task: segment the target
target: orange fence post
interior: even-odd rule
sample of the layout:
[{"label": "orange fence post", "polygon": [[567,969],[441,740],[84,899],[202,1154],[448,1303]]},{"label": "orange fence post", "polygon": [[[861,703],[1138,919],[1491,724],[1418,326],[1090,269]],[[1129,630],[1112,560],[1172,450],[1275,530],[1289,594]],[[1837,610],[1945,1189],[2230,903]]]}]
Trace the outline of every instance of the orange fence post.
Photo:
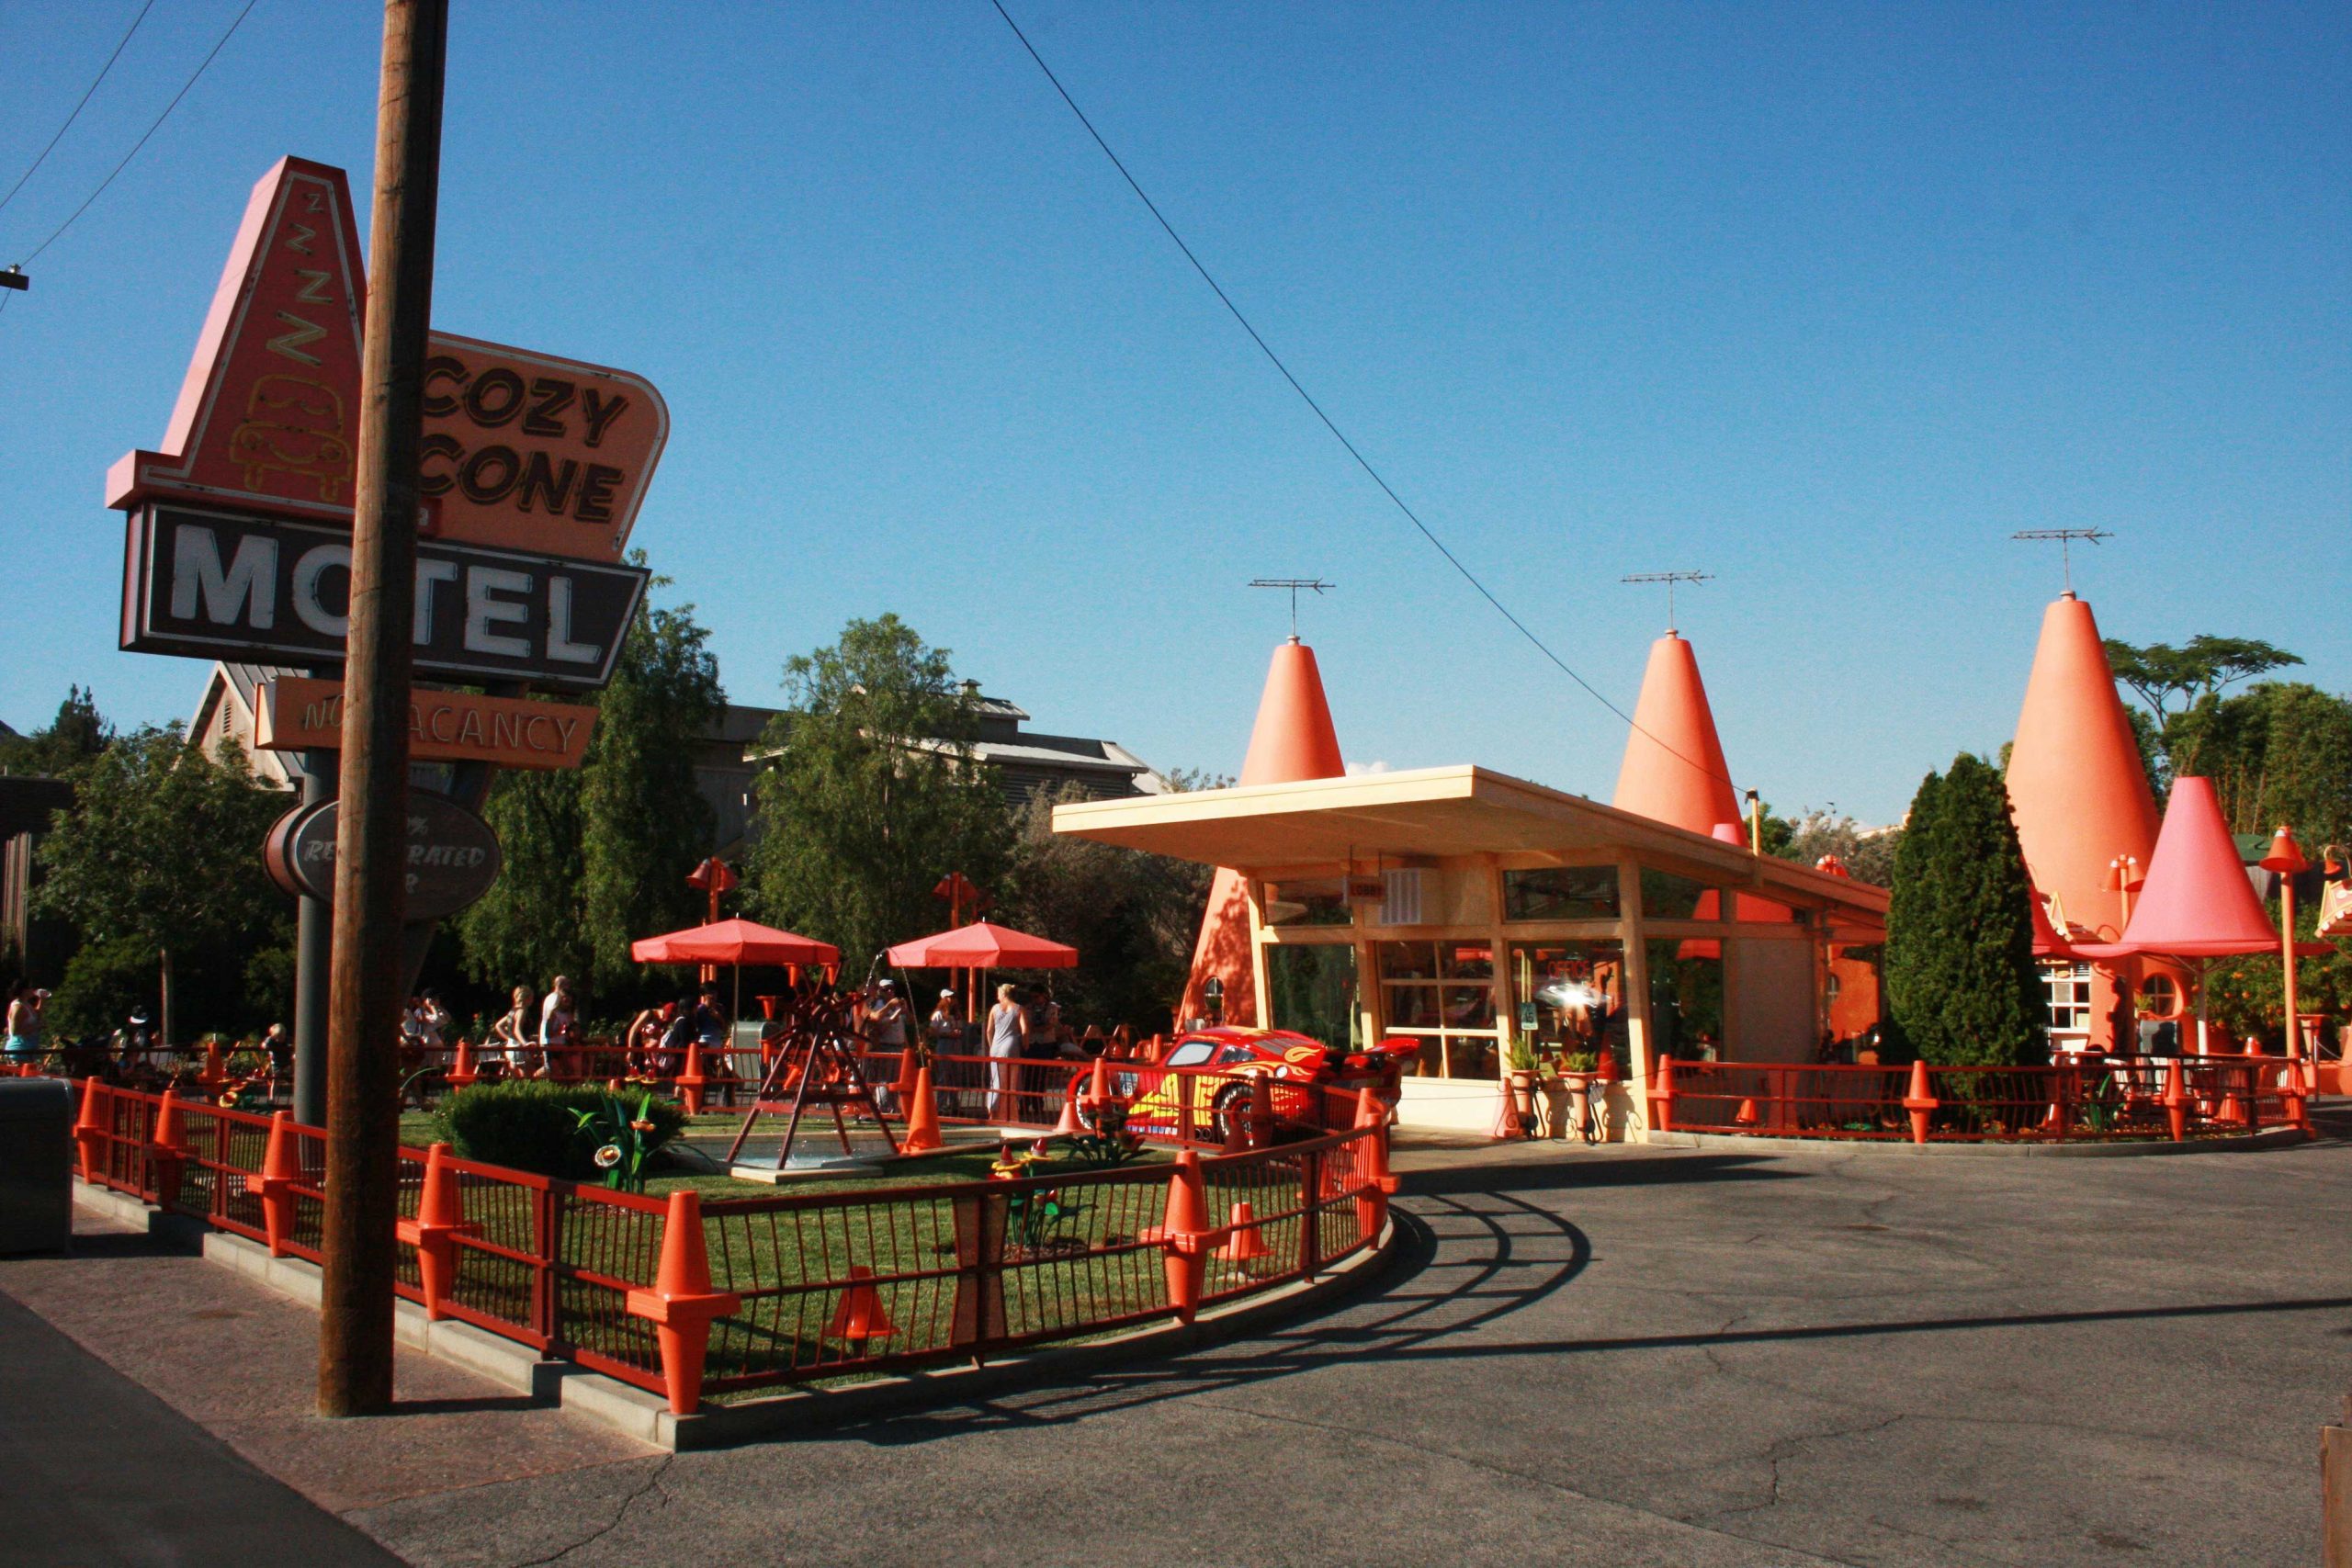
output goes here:
[{"label": "orange fence post", "polygon": [[1107,1062],[1104,1057],[1097,1055],[1090,1074],[1086,1097],[1097,1108],[1109,1102],[1112,1097]]},{"label": "orange fence post", "polygon": [[2162,1099],[2171,1140],[2175,1142],[2185,1142],[2188,1104],[2185,1083],[2185,1059],[2177,1057],[2172,1060],[2166,1075],[2166,1084]]},{"label": "orange fence post", "polygon": [[289,1111],[277,1111],[273,1115],[261,1173],[246,1178],[246,1189],[261,1200],[266,1243],[273,1257],[285,1257],[293,1229],[294,1198],[291,1190],[300,1176]]},{"label": "orange fence post", "polygon": [[108,1131],[100,1112],[101,1097],[110,1093],[98,1078],[93,1077],[84,1080],[83,1096],[74,1134],[79,1155],[81,1175],[85,1183],[98,1184],[107,1163],[105,1154]]},{"label": "orange fence post", "polygon": [[1366,1243],[1375,1242],[1385,1221],[1388,1197],[1396,1191],[1398,1185],[1388,1166],[1388,1112],[1368,1087],[1360,1090],[1354,1130],[1363,1134],[1357,1142],[1357,1167],[1362,1183],[1357,1199],[1360,1233]]},{"label": "orange fence post", "polygon": [[204,1052],[204,1065],[199,1074],[199,1084],[209,1094],[216,1094],[226,1078],[224,1053],[218,1038],[207,1040]]},{"label": "orange fence post", "polygon": [[696,1038],[688,1042],[683,1068],[673,1082],[689,1117],[697,1116],[702,1112],[704,1089],[707,1081],[704,1069],[700,1040]]},{"label": "orange fence post", "polygon": [[1204,1184],[1198,1154],[1189,1147],[1177,1152],[1166,1201],[1163,1224],[1145,1230],[1139,1239],[1163,1247],[1166,1284],[1170,1306],[1180,1322],[1190,1324],[1197,1313],[1210,1249],[1227,1233],[1211,1228],[1207,1222]]},{"label": "orange fence post", "polygon": [[1248,1134],[1244,1146],[1253,1149],[1261,1149],[1270,1145],[1273,1139],[1275,1114],[1271,1077],[1264,1073],[1251,1075],[1248,1115]]},{"label": "orange fence post", "polygon": [[740,1295],[714,1291],[707,1259],[698,1193],[680,1190],[670,1194],[656,1285],[652,1290],[631,1289],[625,1297],[627,1313],[654,1322],[670,1407],[674,1416],[692,1414],[698,1404],[712,1320],[734,1314],[741,1306]]},{"label": "orange fence post", "polygon": [[401,1220],[395,1224],[398,1241],[416,1247],[421,1282],[428,1320],[443,1319],[457,1281],[456,1235],[475,1233],[480,1227],[466,1224],[456,1171],[447,1163],[451,1146],[437,1142],[428,1147],[417,1216],[413,1220]]},{"label": "orange fence post", "polygon": [[918,1068],[911,1089],[908,1097],[905,1127],[899,1145],[899,1154],[933,1153],[942,1147],[930,1066],[926,1065]]},{"label": "orange fence post", "polygon": [[176,1205],[187,1153],[186,1137],[179,1100],[175,1089],[167,1087],[161,1095],[150,1150],[154,1177],[153,1183],[157,1206],[168,1210]]},{"label": "orange fence post", "polygon": [[470,1042],[461,1037],[458,1043],[453,1065],[446,1076],[447,1083],[455,1089],[461,1090],[470,1087],[479,1080],[480,1076]]},{"label": "orange fence post", "polygon": [[1674,1059],[1670,1056],[1661,1056],[1657,1064],[1655,1085],[1651,1093],[1654,1124],[1658,1132],[1672,1131],[1672,1107],[1676,1093],[1674,1086]]},{"label": "orange fence post", "polygon": [[1902,1102],[1908,1112],[1914,1144],[1923,1145],[1927,1143],[1929,1120],[1940,1103],[1931,1092],[1927,1064],[1920,1060],[1914,1060],[1908,1089]]}]

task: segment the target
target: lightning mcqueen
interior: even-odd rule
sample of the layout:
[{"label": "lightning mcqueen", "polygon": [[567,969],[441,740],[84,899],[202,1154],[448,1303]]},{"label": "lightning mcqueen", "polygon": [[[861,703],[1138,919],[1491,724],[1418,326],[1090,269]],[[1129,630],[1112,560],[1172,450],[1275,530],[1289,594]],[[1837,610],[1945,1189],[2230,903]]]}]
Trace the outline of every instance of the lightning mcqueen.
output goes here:
[{"label": "lightning mcqueen", "polygon": [[1129,1101],[1128,1125],[1137,1130],[1176,1135],[1189,1122],[1196,1135],[1222,1142],[1249,1104],[1254,1077],[1270,1079],[1274,1114],[1283,1121],[1317,1128],[1346,1124],[1328,1095],[1311,1090],[1340,1090],[1351,1097],[1368,1087],[1385,1105],[1396,1105],[1403,1061],[1418,1049],[1417,1040],[1391,1038],[1357,1052],[1342,1054],[1306,1035],[1283,1030],[1224,1026],[1184,1032],[1157,1066],[1113,1066],[1114,1091]]}]

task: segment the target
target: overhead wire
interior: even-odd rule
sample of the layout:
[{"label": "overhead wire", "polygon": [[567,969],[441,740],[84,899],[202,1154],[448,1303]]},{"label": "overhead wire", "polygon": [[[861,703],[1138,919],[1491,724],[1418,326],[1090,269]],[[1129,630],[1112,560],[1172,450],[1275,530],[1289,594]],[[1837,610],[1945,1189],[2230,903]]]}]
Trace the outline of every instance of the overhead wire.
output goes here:
[{"label": "overhead wire", "polygon": [[1279,374],[1381,492],[1456,572],[1541,655],[1612,715],[1678,759],[1737,790],[1736,782],[1699,759],[1694,759],[1642,725],[1566,662],[1477,577],[1409,505],[1301,382],[1215,277],[1104,138],[1000,0],[989,1],[1076,118],[1194,270]]},{"label": "overhead wire", "polygon": [[4,210],[70,130],[98,87],[102,84],[153,7],[156,0],[146,0],[100,69],[57,131],[7,192],[0,197],[0,210]]},{"label": "overhead wire", "polygon": [[18,270],[36,259],[80,219],[139,153],[195,85],[259,2],[248,1],[169,102],[132,146],[93,191],[50,235],[15,264]]}]

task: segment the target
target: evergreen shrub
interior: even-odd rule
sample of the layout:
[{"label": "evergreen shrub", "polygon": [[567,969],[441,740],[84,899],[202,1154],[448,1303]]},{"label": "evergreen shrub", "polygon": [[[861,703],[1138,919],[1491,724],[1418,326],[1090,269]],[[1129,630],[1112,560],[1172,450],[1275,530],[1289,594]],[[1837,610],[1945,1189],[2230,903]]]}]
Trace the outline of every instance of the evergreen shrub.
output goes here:
[{"label": "evergreen shrub", "polygon": [[[566,1179],[594,1181],[604,1179],[593,1157],[599,1139],[579,1126],[575,1111],[599,1112],[614,1097],[600,1085],[558,1085],[538,1080],[511,1080],[473,1086],[445,1098],[435,1113],[438,1134],[460,1157]],[[650,1153],[682,1133],[687,1118],[675,1101],[655,1100],[649,1113],[655,1131],[644,1135]]]}]

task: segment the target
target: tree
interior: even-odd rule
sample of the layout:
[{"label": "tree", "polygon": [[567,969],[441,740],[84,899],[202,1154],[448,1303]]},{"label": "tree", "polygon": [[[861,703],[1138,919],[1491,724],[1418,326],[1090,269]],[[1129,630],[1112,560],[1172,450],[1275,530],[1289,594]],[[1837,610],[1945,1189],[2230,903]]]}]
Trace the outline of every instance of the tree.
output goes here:
[{"label": "tree", "polygon": [[0,773],[62,776],[75,766],[104,750],[114,740],[113,729],[97,711],[92,693],[77,685],[71,685],[51,726],[29,736],[13,737],[0,742]]},{"label": "tree", "polygon": [[1835,855],[1856,879],[1882,886],[1889,886],[1895,854],[1904,835],[1903,827],[1867,829],[1849,815],[1838,815],[1830,810],[1809,809],[1791,822],[1767,814],[1764,841],[1767,853],[1810,867],[1825,856]]},{"label": "tree", "polygon": [[642,604],[621,650],[611,683],[594,700],[599,715],[581,767],[572,772],[509,772],[500,775],[482,813],[501,840],[504,861],[498,882],[457,922],[465,971],[478,982],[503,987],[521,983],[542,988],[560,973],[603,998],[636,996],[650,982],[628,955],[631,940],[695,921],[702,908],[683,879],[711,849],[712,812],[696,785],[695,747],[725,705],[718,668],[690,604],[658,608]]},{"label": "tree", "polygon": [[944,874],[959,870],[979,886],[994,889],[1008,863],[1012,836],[1009,813],[995,779],[972,749],[978,730],[974,695],[956,684],[947,650],[932,648],[893,614],[848,623],[836,645],[789,660],[785,671],[788,705],[762,737],[774,761],[758,779],[758,832],[749,857],[749,899],[764,919],[838,945],[854,974],[882,947],[933,930],[939,909],[931,891]]},{"label": "tree", "polygon": [[2160,728],[2166,723],[2173,699],[2188,705],[2213,697],[2234,682],[2272,670],[2304,662],[2300,657],[2261,640],[2199,634],[2180,649],[2161,642],[2139,647],[2119,639],[2105,639],[2104,646],[2114,678],[2146,703]]},{"label": "tree", "polygon": [[2031,952],[2030,891],[2002,777],[1988,762],[1963,752],[1943,775],[1929,773],[1915,797],[1893,870],[1884,968],[1890,1044],[1935,1065],[2016,1065],[2047,1060],[2041,980]]},{"label": "tree", "polygon": [[1124,1021],[1147,1031],[1165,1027],[1183,989],[1206,903],[1214,868],[1052,832],[1053,807],[1091,797],[1075,784],[1035,798],[1018,818],[1004,918],[1020,929],[1076,946],[1082,966],[1055,985],[1066,1018],[1109,1027]]},{"label": "tree", "polygon": [[2267,832],[2285,822],[2311,844],[2352,840],[2352,703],[2302,682],[2264,682],[2228,699],[2205,699],[2171,719],[2165,730],[2167,761],[2174,775],[2201,775],[2212,779],[2224,816],[2233,832]]},{"label": "tree", "polygon": [[271,884],[261,867],[260,842],[290,797],[257,784],[236,747],[225,745],[217,761],[187,744],[178,725],[138,729],[72,771],[76,800],[39,848],[46,877],[35,897],[40,909],[71,920],[89,945],[69,967],[57,1001],[64,1026],[88,1030],[116,1015],[125,964],[138,956],[157,966],[164,1038],[175,1041],[175,970],[181,960],[202,961],[210,1001],[234,1003],[244,975],[260,952],[288,938],[290,901]]}]

